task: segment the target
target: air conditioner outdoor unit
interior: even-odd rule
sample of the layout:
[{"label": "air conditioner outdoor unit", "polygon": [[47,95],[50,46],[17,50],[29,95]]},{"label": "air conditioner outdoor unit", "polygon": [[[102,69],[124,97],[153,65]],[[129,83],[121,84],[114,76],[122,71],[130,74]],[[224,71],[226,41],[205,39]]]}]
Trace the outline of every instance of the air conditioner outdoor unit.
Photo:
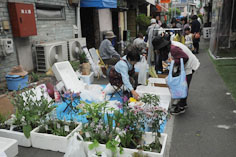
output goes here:
[{"label": "air conditioner outdoor unit", "polygon": [[66,61],[68,60],[67,45],[66,41],[57,41],[55,42],[49,42],[41,44],[37,44],[36,47],[36,55],[37,71],[45,72],[48,71],[49,68],[53,66],[54,63],[62,61]]},{"label": "air conditioner outdoor unit", "polygon": [[86,47],[86,38],[75,38],[73,39],[68,39],[67,42],[68,56],[68,60],[71,61],[78,60],[79,53],[82,53],[83,49],[83,47]]}]

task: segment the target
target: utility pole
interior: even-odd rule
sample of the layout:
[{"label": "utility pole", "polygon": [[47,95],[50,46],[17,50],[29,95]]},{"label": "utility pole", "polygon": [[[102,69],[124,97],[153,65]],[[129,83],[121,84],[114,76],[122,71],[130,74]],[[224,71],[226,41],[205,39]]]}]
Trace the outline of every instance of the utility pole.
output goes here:
[{"label": "utility pole", "polygon": [[175,19],[176,17],[176,0],[175,1]]},{"label": "utility pole", "polygon": [[187,21],[189,21],[189,0],[187,0]]}]

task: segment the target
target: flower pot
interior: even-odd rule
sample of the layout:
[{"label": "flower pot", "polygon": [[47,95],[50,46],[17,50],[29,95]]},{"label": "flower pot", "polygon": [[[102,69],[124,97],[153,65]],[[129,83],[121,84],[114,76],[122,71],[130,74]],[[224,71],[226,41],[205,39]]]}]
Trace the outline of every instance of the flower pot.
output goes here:
[{"label": "flower pot", "polygon": [[18,141],[18,145],[26,147],[31,147],[31,138],[29,138],[27,139],[24,134],[24,133],[11,130],[1,129],[0,130],[0,137],[3,137],[17,140]]},{"label": "flower pot", "polygon": [[[163,133],[161,133],[160,142],[162,145],[162,147],[161,152],[157,153],[156,152],[142,151],[143,155],[148,155],[148,157],[164,157],[164,155],[167,139],[167,134]],[[123,148],[124,150],[122,154],[119,154],[119,149],[118,147],[118,151],[117,155],[120,157],[132,157],[132,154],[136,152],[139,152],[139,150],[135,149]],[[96,150],[98,152],[105,152],[107,156],[111,156],[112,152],[108,149],[106,149],[106,145],[104,144],[99,144],[99,146],[93,150],[90,151],[94,151]],[[144,136],[144,141],[145,139],[146,144],[149,144],[153,142],[155,138],[154,137],[151,132],[146,132]],[[92,142],[86,142],[88,147]]]},{"label": "flower pot", "polygon": [[65,153],[68,143],[69,139],[74,132],[80,129],[81,129],[82,126],[81,123],[78,123],[78,126],[69,134],[66,137],[49,134],[44,133],[40,133],[38,132],[40,127],[35,128],[31,133],[31,135],[32,147],[37,148],[54,151],[57,151]]}]

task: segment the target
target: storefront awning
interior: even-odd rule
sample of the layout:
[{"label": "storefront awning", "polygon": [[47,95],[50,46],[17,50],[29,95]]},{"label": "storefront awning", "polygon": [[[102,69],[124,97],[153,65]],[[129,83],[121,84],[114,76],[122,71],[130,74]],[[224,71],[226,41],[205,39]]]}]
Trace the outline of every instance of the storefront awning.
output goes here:
[{"label": "storefront awning", "polygon": [[117,0],[81,0],[80,5],[80,7],[88,7],[103,8],[117,8]]}]

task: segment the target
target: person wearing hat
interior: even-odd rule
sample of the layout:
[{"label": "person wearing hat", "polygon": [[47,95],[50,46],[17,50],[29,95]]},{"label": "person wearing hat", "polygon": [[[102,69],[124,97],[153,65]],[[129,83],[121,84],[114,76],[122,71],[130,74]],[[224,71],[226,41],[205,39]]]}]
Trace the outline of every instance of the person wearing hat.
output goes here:
[{"label": "person wearing hat", "polygon": [[153,48],[152,41],[153,37],[155,36],[158,31],[155,31],[161,28],[159,27],[161,26],[156,23],[156,19],[154,18],[151,19],[151,24],[148,28],[146,32],[148,36],[148,54],[147,61],[149,65],[153,65],[152,64],[155,60],[156,56],[155,58]]},{"label": "person wearing hat", "polygon": [[112,31],[107,31],[105,35],[105,39],[101,42],[99,49],[100,55],[104,63],[110,65],[114,65],[120,60],[120,56],[112,45],[112,40],[116,37]]},{"label": "person wearing hat", "polygon": [[[193,73],[199,68],[200,64],[199,60],[197,58],[191,51],[188,47],[183,44],[179,42],[173,41],[168,41],[163,38],[163,37],[158,36],[154,38],[152,42],[154,47],[154,51],[156,51],[156,53],[159,53],[163,61],[167,60],[170,53],[172,60],[173,58],[175,62],[175,66],[179,67],[180,63],[180,58],[184,58],[183,59],[185,66],[184,68],[186,73],[186,77],[188,86],[189,88],[191,81]],[[180,100],[176,105],[172,105],[173,107],[172,111],[171,109],[171,114],[176,115],[180,114],[185,112],[185,110],[187,107],[187,97],[185,98]]]}]

